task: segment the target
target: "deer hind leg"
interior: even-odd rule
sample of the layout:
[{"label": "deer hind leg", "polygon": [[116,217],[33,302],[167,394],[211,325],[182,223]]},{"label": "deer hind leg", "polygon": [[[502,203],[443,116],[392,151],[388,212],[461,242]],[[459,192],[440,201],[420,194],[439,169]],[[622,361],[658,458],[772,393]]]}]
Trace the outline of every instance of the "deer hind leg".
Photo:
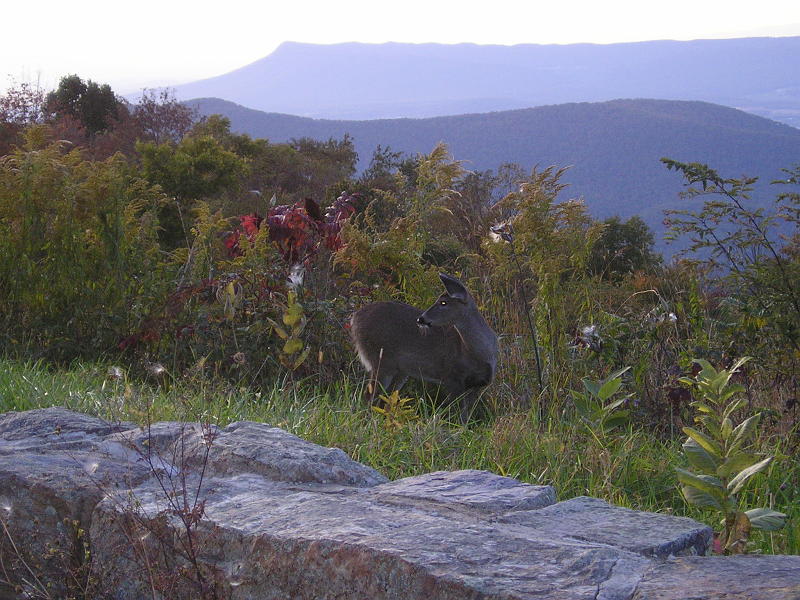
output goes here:
[{"label": "deer hind leg", "polygon": [[459,410],[459,419],[462,425],[466,425],[473,413],[482,387],[465,387],[464,381],[450,381],[444,383],[444,388],[447,394],[448,402],[451,406],[457,403]]},{"label": "deer hind leg", "polygon": [[477,402],[480,391],[480,388],[468,388],[461,396],[459,400],[459,405],[460,409],[459,414],[461,424],[466,425],[473,413]]},{"label": "deer hind leg", "polygon": [[394,371],[383,370],[378,372],[372,370],[370,373],[367,391],[367,399],[370,404],[380,406],[383,402],[379,399],[379,395],[390,394],[393,390],[398,389],[404,384],[407,378]]}]

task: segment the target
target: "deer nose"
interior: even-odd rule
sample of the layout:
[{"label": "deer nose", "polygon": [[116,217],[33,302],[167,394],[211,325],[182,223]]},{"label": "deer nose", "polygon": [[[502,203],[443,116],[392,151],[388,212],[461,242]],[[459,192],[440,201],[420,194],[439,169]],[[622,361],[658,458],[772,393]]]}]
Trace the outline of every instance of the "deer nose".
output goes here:
[{"label": "deer nose", "polygon": [[416,321],[419,326],[427,326],[425,327],[431,326],[431,323],[424,318],[424,316],[420,316]]}]

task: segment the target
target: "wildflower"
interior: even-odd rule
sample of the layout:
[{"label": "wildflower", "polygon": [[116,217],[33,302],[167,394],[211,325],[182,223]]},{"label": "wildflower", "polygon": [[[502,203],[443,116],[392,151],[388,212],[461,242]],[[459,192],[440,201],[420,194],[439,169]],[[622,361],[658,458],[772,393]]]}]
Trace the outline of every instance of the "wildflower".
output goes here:
[{"label": "wildflower", "polygon": [[501,241],[505,241],[510,243],[513,242],[513,236],[510,222],[503,222],[490,227],[490,237],[493,242],[497,243]]},{"label": "wildflower", "polygon": [[159,377],[163,376],[166,372],[166,368],[162,364],[158,363],[147,363],[145,368],[149,375],[155,377]]}]

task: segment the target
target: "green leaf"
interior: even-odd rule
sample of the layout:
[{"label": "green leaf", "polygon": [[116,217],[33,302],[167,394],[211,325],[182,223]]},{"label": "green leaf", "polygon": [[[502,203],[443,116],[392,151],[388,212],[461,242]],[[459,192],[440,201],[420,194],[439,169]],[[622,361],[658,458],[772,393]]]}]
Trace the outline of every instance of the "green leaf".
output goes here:
[{"label": "green leaf", "polygon": [[626,397],[621,398],[610,403],[603,407],[603,412],[612,412],[626,402],[629,398],[629,396],[624,396]]},{"label": "green leaf", "polygon": [[720,428],[716,420],[716,416],[712,415],[704,415],[695,418],[696,421],[703,424],[708,432],[713,438],[718,439],[720,438]]},{"label": "green leaf", "polygon": [[727,418],[731,416],[745,404],[746,404],[746,399],[743,398],[739,398],[728,405],[725,409],[723,413],[723,418]]},{"label": "green leaf", "polygon": [[573,392],[572,396],[573,402],[577,410],[580,415],[588,418],[593,415],[593,411],[588,396],[584,394]]},{"label": "green leaf", "polygon": [[691,438],[693,439],[715,458],[720,459],[722,458],[722,452],[718,443],[702,432],[690,427],[682,427],[683,431]]},{"label": "green leaf", "polygon": [[734,452],[745,443],[746,443],[755,430],[761,417],[761,413],[757,413],[744,421],[735,428],[732,433],[733,440],[729,449],[729,453]]},{"label": "green leaf", "polygon": [[619,378],[631,368],[632,367],[629,366],[619,369],[611,374],[606,378],[606,381]]},{"label": "green leaf", "polygon": [[700,401],[697,401],[690,403],[701,412],[708,414],[714,414],[714,409],[707,404]]},{"label": "green leaf", "polygon": [[756,508],[744,512],[750,520],[752,527],[767,531],[774,531],[782,528],[786,525],[787,516],[786,514],[766,508]]},{"label": "green leaf", "polygon": [[732,365],[730,369],[729,369],[732,374],[739,370],[740,367],[751,359],[753,357],[751,357],[746,356],[739,359]]},{"label": "green leaf", "polygon": [[292,365],[292,370],[295,370],[301,366],[305,361],[309,355],[311,349],[310,346],[305,348],[303,351],[297,358]]},{"label": "green leaf", "polygon": [[755,455],[750,453],[740,452],[725,459],[719,466],[716,473],[720,478],[728,478],[732,473],[737,473],[742,470],[749,467],[758,461],[758,457]]},{"label": "green leaf", "polygon": [[774,457],[769,457],[743,470],[728,483],[728,489],[731,494],[736,494],[743,486],[748,479],[766,468],[770,464]]},{"label": "green leaf", "polygon": [[716,370],[707,360],[703,359],[699,359],[695,358],[697,359],[692,359],[692,362],[699,364],[701,368],[701,371],[699,375],[705,375],[707,378],[716,375]]},{"label": "green leaf", "polygon": [[589,393],[592,397],[596,398],[599,396],[600,386],[600,382],[586,378],[583,378],[582,382],[585,388]]},{"label": "green leaf", "polygon": [[692,486],[682,486],[681,490],[685,498],[688,503],[696,506],[714,508],[722,511],[722,505],[715,497]]},{"label": "green leaf", "polygon": [[720,436],[724,441],[728,440],[733,430],[733,422],[728,418],[723,419],[720,431]]},{"label": "green leaf", "polygon": [[629,421],[629,416],[628,411],[620,411],[605,419],[602,423],[603,429],[607,432],[619,426],[625,425]]},{"label": "green leaf", "polygon": [[295,326],[303,317],[303,307],[298,303],[294,303],[289,305],[282,318],[284,324],[290,327]]},{"label": "green leaf", "polygon": [[606,380],[601,387],[598,392],[598,396],[601,400],[605,401],[612,396],[618,391],[622,384],[622,378],[613,378],[615,379]]},{"label": "green leaf", "polygon": [[690,465],[705,474],[710,475],[717,475],[717,470],[720,462],[710,454],[692,438],[688,438],[683,445],[683,450]]},{"label": "green leaf", "polygon": [[691,486],[708,493],[715,497],[722,503],[726,496],[725,489],[721,481],[715,477],[707,475],[697,475],[685,469],[675,468],[679,481],[685,485]]},{"label": "green leaf", "polygon": [[720,390],[719,395],[718,401],[721,403],[725,403],[730,398],[734,395],[745,392],[745,387],[739,384],[735,384],[729,386],[723,390]]}]

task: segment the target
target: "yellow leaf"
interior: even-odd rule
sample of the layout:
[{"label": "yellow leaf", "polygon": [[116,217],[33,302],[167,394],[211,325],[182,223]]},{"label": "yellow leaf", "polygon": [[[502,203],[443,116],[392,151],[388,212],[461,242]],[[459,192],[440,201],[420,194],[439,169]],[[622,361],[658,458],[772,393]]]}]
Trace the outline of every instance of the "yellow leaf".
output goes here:
[{"label": "yellow leaf", "polygon": [[311,348],[307,347],[298,357],[293,363],[292,368],[294,370],[300,367],[305,361],[309,355]]},{"label": "yellow leaf", "polygon": [[303,341],[297,338],[292,337],[287,339],[285,344],[283,348],[283,353],[287,355],[293,354],[302,350],[304,345]]},{"label": "yellow leaf", "polygon": [[280,338],[285,340],[288,339],[289,335],[284,328],[283,328],[277,323],[273,320],[267,317],[266,320],[277,334]]},{"label": "yellow leaf", "polygon": [[303,307],[299,304],[295,303],[288,307],[286,311],[283,316],[283,323],[288,326],[292,327],[296,325],[300,322],[303,317]]}]

